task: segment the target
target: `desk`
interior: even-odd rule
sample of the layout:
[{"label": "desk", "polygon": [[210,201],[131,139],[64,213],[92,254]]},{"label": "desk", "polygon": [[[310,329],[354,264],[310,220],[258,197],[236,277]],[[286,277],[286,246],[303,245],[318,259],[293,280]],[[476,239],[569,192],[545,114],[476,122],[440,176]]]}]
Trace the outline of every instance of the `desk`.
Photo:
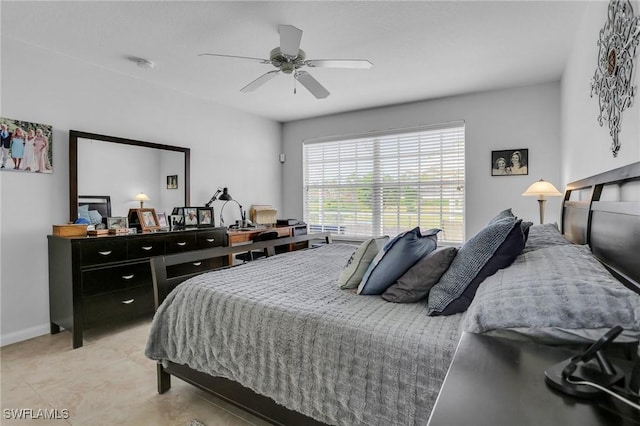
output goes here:
[{"label": "desk", "polygon": [[[227,230],[227,242],[228,246],[232,246],[250,242],[259,234],[266,231],[276,231],[279,238],[286,237],[290,237],[307,234],[307,225],[294,225],[292,226],[280,226],[268,228],[262,228],[243,230],[235,230],[231,229]],[[292,251],[302,248],[306,248],[293,244],[289,244],[284,251]],[[233,265],[233,255],[229,255],[229,265]]]},{"label": "desk", "polygon": [[640,418],[637,411],[609,397],[591,400],[584,400],[569,396],[551,389],[545,383],[544,372],[547,368],[574,355],[574,350],[514,341],[493,337],[464,333],[461,339],[429,420],[428,426],[472,425],[476,426],[519,425],[563,426],[568,425],[592,426],[615,425],[640,425]]}]

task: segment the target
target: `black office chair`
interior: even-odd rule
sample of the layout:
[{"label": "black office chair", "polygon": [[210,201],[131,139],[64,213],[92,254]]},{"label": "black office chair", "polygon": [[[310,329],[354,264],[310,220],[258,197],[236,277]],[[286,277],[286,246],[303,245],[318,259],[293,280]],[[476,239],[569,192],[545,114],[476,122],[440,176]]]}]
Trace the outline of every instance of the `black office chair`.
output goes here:
[{"label": "black office chair", "polygon": [[[248,262],[259,258],[267,256],[267,250],[266,248],[262,250],[250,251],[244,253],[240,253],[235,256],[235,258],[244,262]],[[253,242],[266,241],[276,239],[278,238],[278,233],[275,231],[265,231],[256,236],[252,241]]]}]

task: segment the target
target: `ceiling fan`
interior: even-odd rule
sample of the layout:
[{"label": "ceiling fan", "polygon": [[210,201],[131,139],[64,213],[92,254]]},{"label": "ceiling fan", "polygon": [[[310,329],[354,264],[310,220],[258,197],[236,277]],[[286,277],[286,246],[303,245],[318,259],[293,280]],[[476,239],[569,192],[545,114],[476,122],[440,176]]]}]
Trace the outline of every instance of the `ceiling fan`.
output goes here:
[{"label": "ceiling fan", "polygon": [[280,46],[271,50],[269,59],[210,53],[202,53],[197,56],[213,56],[246,59],[265,64],[270,64],[278,69],[267,72],[242,88],[240,92],[250,92],[258,88],[268,81],[275,77],[280,73],[293,74],[295,80],[300,82],[306,89],[318,99],[326,98],[331,93],[308,73],[300,68],[305,67],[345,68],[366,69],[371,68],[373,64],[367,60],[354,60],[332,59],[318,60],[306,59],[306,54],[300,47],[301,40],[303,31],[291,25],[279,25]]}]

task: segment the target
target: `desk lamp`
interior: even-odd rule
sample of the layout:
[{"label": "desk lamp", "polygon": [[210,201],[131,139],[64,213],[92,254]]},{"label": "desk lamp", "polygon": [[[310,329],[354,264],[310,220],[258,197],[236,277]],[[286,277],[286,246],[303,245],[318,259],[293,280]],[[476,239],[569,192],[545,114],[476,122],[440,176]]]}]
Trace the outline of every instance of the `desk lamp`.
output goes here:
[{"label": "desk lamp", "polygon": [[212,197],[205,205],[206,208],[210,207],[213,202],[218,199],[218,195],[222,192],[223,192],[222,188],[218,187],[216,191]]},{"label": "desk lamp", "polygon": [[221,209],[220,214],[220,223],[222,227],[224,225],[223,212],[225,207],[230,200],[238,204],[242,221],[244,224],[246,221],[246,213],[243,209],[239,202],[233,199],[228,192],[228,188],[224,186],[222,193],[218,199],[225,201]]},{"label": "desk lamp", "polygon": [[531,185],[530,185],[528,189],[521,195],[526,196],[538,196],[539,210],[540,220],[540,224],[543,224],[544,220],[544,215],[545,205],[546,201],[545,196],[549,196],[553,197],[562,195],[552,184],[541,179]]},{"label": "desk lamp", "polygon": [[144,201],[149,201],[150,199],[145,193],[141,192],[135,196],[135,200],[138,201],[140,201],[140,208],[143,208],[143,205]]}]

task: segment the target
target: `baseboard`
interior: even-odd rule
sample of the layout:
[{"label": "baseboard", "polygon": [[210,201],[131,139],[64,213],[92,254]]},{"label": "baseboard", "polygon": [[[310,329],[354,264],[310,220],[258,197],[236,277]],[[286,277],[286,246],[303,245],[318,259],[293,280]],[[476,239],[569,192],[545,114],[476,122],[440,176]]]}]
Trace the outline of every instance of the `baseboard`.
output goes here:
[{"label": "baseboard", "polygon": [[37,326],[15,332],[0,335],[0,347],[6,346],[15,343],[19,342],[50,333],[50,324],[46,324]]}]

